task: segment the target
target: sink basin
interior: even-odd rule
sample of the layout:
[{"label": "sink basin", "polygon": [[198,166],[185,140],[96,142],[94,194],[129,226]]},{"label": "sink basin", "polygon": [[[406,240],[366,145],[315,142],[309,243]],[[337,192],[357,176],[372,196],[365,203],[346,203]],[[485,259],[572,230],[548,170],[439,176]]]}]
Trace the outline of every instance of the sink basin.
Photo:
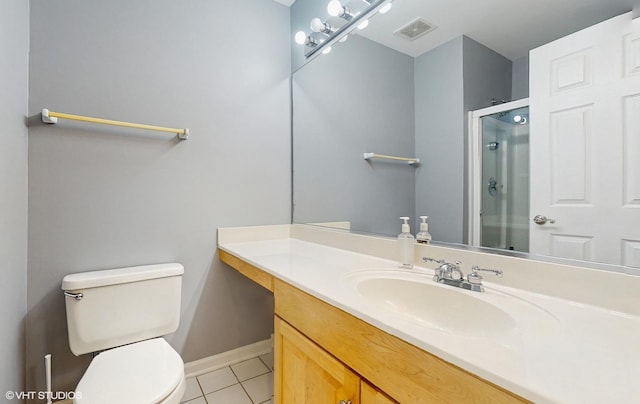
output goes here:
[{"label": "sink basin", "polygon": [[434,282],[431,275],[414,271],[394,270],[368,270],[349,273],[345,277],[355,288],[359,296],[378,308],[396,315],[407,321],[444,332],[467,336],[487,338],[503,337],[511,335],[521,330],[517,318],[524,316],[538,324],[547,323],[554,318],[549,313],[538,307],[514,296],[492,290],[485,292],[472,292]]}]

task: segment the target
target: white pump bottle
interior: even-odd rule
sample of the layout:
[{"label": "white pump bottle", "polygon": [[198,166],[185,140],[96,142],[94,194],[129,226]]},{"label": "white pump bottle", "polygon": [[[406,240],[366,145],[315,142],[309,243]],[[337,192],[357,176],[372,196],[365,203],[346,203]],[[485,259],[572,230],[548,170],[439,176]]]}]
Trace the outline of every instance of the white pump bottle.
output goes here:
[{"label": "white pump bottle", "polygon": [[401,268],[405,268],[409,269],[413,268],[414,264],[414,243],[415,239],[410,232],[409,217],[401,217],[400,219],[404,221],[402,225],[402,233],[398,235],[398,257],[399,263]]},{"label": "white pump bottle", "polygon": [[428,218],[428,216],[420,216],[421,221],[420,226],[420,232],[416,234],[416,240],[418,243],[425,244],[430,244],[432,239],[431,235],[428,231],[428,224],[426,221]]}]

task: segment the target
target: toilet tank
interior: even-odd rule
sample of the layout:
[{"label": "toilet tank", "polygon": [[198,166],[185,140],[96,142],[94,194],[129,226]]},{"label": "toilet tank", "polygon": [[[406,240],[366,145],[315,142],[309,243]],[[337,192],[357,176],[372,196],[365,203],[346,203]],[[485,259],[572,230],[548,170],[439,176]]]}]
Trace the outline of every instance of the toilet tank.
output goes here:
[{"label": "toilet tank", "polygon": [[168,263],[70,274],[63,278],[62,288],[65,292],[65,298],[69,343],[72,352],[77,355],[103,350],[160,336],[174,332],[179,325],[182,276],[185,270],[180,263]]}]

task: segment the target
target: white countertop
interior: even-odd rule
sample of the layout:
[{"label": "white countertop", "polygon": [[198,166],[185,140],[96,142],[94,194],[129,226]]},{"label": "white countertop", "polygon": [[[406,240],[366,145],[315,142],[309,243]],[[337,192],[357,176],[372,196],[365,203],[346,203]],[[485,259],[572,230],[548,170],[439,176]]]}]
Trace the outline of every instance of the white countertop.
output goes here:
[{"label": "white countertop", "polygon": [[[580,403],[634,403],[640,401],[640,317],[571,301],[494,284],[485,278],[486,292],[482,293],[455,289],[460,293],[466,293],[500,307],[517,322],[515,331],[506,334],[493,331],[491,323],[486,324],[487,332],[480,336],[462,335],[425,326],[375,304],[360,295],[353,286],[358,277],[357,271],[374,270],[401,271],[394,261],[288,237],[243,242],[233,239],[219,241],[219,248],[240,258],[284,281],[373,325],[466,370],[535,402]],[[431,269],[416,267],[413,271],[430,278],[434,273]],[[433,283],[440,287],[451,287]]]}]

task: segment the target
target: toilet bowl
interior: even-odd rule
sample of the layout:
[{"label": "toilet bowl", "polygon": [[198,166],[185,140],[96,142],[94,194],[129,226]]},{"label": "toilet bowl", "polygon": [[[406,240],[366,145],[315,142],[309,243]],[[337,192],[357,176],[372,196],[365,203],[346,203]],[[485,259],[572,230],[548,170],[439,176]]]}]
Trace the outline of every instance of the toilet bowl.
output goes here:
[{"label": "toilet bowl", "polygon": [[165,404],[178,404],[183,395],[185,390],[184,363],[176,351],[162,338],[156,338],[140,342],[109,350],[101,353],[95,357],[75,389],[76,397],[74,404],[109,404],[113,403],[124,404],[140,404],[144,403]]},{"label": "toilet bowl", "polygon": [[74,404],[178,404],[185,393],[184,364],[180,356],[161,336],[174,332],[178,328],[180,313],[181,281],[184,270],[182,264],[160,264],[71,274],[64,277],[61,287],[64,291],[70,349],[76,355],[99,352],[93,359],[75,389]]}]

